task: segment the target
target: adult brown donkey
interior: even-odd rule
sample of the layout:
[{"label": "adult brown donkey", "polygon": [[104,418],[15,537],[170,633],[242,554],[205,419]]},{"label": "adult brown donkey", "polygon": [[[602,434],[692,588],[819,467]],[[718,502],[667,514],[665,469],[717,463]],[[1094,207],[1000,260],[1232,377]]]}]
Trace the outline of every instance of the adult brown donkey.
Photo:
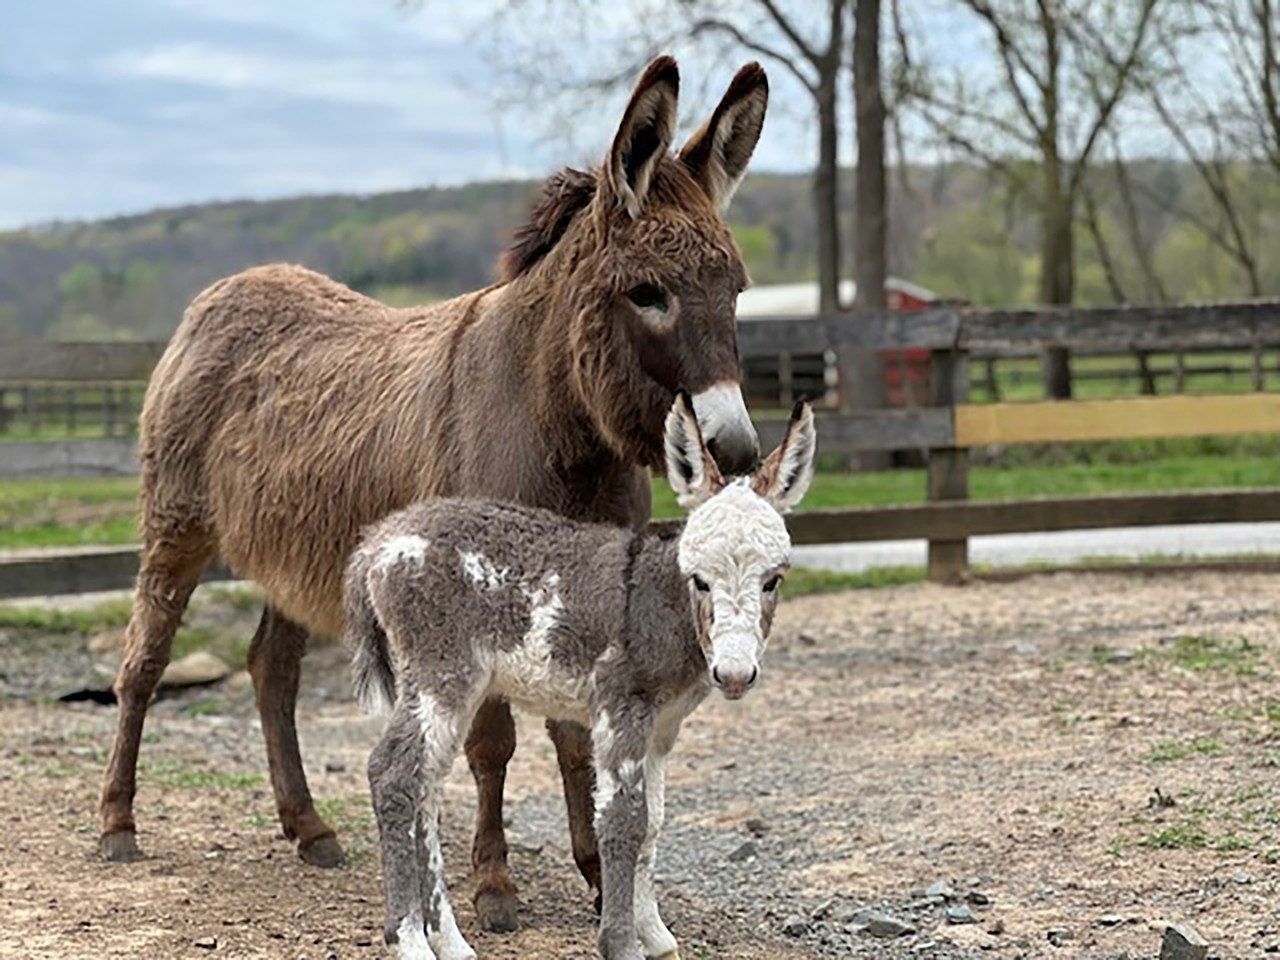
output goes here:
[{"label": "adult brown donkey", "polygon": [[[665,56],[651,63],[634,89],[604,165],[590,172],[565,170],[553,176],[502,261],[499,284],[428,308],[393,309],[301,267],[278,265],[253,269],[216,283],[193,302],[152,376],[140,423],[142,556],[124,663],[117,679],[119,722],[101,796],[102,852],[113,862],[139,857],[132,806],[140,738],[148,701],[168,660],[172,638],[201,572],[219,553],[234,572],[261,584],[268,602],[248,655],[280,820],[306,862],[331,867],[344,861],[334,832],[313,807],[300,756],[293,714],[307,635],[341,635],[343,566],[361,527],[421,498],[465,493],[552,509],[573,518],[640,526],[651,512],[647,470],[663,463],[663,425],[677,388],[688,389],[712,454],[725,473],[745,473],[758,459],[757,440],[741,398],[734,300],[747,282],[742,261],[721,216],[758,141],[767,104],[767,76],[756,63],[741,69],[707,122],[672,156],[679,79],[676,63]],[[473,856],[478,875],[477,910],[488,929],[515,928],[515,904],[502,821],[504,772],[516,742],[509,706],[494,700],[481,709],[465,747],[480,796]],[[589,732],[573,723],[548,724],[563,776],[574,857],[587,882],[599,890],[599,860],[594,836]]]}]

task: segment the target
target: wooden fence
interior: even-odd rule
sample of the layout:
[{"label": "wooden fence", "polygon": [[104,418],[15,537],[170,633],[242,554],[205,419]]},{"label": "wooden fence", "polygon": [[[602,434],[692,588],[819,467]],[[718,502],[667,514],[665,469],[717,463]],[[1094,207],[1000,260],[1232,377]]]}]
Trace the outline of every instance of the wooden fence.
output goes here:
[{"label": "wooden fence", "polygon": [[[929,405],[848,415],[822,414],[817,428],[823,451],[848,453],[916,448],[927,451],[927,504],[808,512],[789,518],[795,542],[805,544],[927,538],[929,576],[934,581],[953,582],[966,576],[968,538],[974,535],[1181,523],[1280,520],[1280,488],[982,502],[968,501],[968,450],[989,445],[1102,441],[1142,438],[1280,432],[1280,395],[1264,393],[1218,396],[1150,396],[1111,400],[969,404],[970,356],[997,351],[1035,352],[1052,346],[1095,352],[1241,350],[1256,356],[1280,346],[1280,300],[1199,306],[1006,311],[948,308],[915,312],[758,319],[740,325],[739,338],[743,358],[820,353],[844,347],[878,350],[928,349],[930,370]],[[0,345],[0,381],[27,379],[105,379],[105,371],[135,380],[157,356],[155,345]],[[91,554],[79,553],[68,567],[58,557],[0,561],[0,597],[58,590],[70,582],[76,590],[128,585],[132,567],[119,549],[95,571]],[[106,441],[94,452],[76,453],[76,445],[0,444],[0,472],[46,473],[121,467],[132,453],[127,441]],[[762,444],[769,446],[780,437],[782,422],[765,420],[760,423]]]}]

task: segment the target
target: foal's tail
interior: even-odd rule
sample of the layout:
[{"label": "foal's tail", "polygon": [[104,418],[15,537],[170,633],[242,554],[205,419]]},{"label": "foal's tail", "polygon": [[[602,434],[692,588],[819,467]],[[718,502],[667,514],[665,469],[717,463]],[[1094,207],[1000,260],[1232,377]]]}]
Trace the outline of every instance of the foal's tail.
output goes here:
[{"label": "foal's tail", "polygon": [[349,565],[344,586],[345,644],[352,652],[352,666],[354,689],[358,701],[367,713],[381,713],[389,711],[396,699],[396,683],[389,652],[387,635],[372,604],[368,582],[370,560],[360,551],[356,551]]}]

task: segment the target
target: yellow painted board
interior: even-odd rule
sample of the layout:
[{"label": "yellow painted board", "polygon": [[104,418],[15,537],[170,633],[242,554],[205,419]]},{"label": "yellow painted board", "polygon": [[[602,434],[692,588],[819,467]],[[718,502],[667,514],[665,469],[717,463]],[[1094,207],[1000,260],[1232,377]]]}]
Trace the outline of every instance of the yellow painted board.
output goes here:
[{"label": "yellow painted board", "polygon": [[1280,394],[1259,393],[1227,396],[1175,396],[1093,401],[1071,401],[955,406],[955,443],[957,447],[1046,442],[1091,441],[1252,433],[1280,433]]}]

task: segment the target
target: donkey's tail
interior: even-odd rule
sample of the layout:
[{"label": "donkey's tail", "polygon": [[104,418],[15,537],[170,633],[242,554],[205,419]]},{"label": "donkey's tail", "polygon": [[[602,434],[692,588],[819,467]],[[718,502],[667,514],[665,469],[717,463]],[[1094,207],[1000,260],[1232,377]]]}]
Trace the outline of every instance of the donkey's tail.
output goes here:
[{"label": "donkey's tail", "polygon": [[369,561],[361,551],[356,551],[349,565],[344,586],[345,645],[352,651],[352,667],[354,692],[363,709],[370,713],[388,712],[396,700],[396,681],[390,658],[387,634],[373,606],[368,585]]}]

